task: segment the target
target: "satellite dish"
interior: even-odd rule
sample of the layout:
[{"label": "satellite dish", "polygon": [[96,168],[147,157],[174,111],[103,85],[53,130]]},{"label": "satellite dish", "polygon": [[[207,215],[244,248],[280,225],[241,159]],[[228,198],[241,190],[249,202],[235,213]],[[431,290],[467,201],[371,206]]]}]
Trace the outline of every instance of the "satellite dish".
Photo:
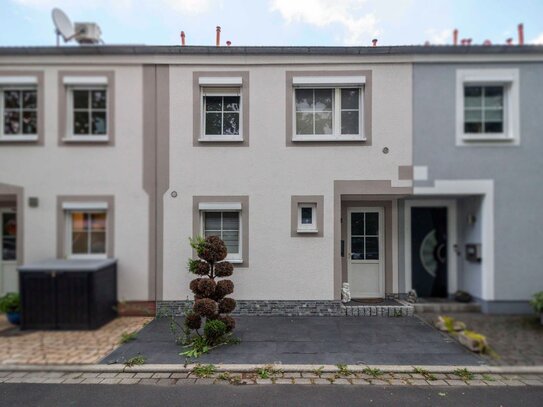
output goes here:
[{"label": "satellite dish", "polygon": [[62,36],[65,42],[69,41],[77,34],[72,23],[69,18],[62,10],[58,8],[54,8],[52,11],[52,18],[56,29],[57,39],[57,46],[58,44],[58,36]]}]

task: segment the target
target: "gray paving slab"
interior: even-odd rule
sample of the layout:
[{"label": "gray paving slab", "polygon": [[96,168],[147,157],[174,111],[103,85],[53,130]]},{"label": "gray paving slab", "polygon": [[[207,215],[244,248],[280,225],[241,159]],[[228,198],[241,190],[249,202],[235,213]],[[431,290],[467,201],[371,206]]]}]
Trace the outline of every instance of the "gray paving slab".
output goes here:
[{"label": "gray paving slab", "polygon": [[[198,363],[234,363],[238,364],[257,363],[312,364],[394,364],[403,365],[421,364],[428,365],[480,365],[484,360],[471,353],[445,335],[435,330],[416,317],[410,318],[381,318],[375,317],[359,318],[337,317],[278,317],[274,316],[246,317],[236,317],[237,325],[235,335],[241,340],[241,344],[223,346],[199,358]],[[184,363],[185,357],[178,354],[184,350],[174,343],[169,327],[169,319],[157,319],[148,324],[138,335],[136,339],[120,347],[104,359],[101,363],[122,363],[129,358],[138,354],[145,356],[147,363]]]}]

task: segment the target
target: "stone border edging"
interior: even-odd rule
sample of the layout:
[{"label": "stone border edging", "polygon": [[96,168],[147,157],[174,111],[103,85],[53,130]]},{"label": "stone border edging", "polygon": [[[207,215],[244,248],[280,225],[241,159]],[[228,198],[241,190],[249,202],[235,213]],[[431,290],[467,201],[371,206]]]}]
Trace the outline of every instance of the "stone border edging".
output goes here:
[{"label": "stone border edging", "polygon": [[[113,364],[111,365],[0,365],[0,371],[20,371],[29,372],[33,371],[66,372],[104,372],[119,373],[123,372],[140,373],[150,372],[159,373],[163,372],[174,373],[184,373],[191,372],[198,364],[183,365],[179,364],[152,364],[129,367],[122,364]],[[451,366],[437,365],[347,365],[347,369],[354,373],[362,373],[366,368],[378,369],[385,373],[412,373],[415,367],[426,370],[430,373],[452,373],[458,369],[467,369],[470,373],[481,374],[543,374],[543,365],[535,366],[493,366],[483,365],[477,366],[455,365]],[[319,368],[323,373],[337,373],[340,369],[335,365],[323,365],[267,364],[215,364],[216,372],[253,372],[258,368],[271,367],[285,372],[312,372]]]}]

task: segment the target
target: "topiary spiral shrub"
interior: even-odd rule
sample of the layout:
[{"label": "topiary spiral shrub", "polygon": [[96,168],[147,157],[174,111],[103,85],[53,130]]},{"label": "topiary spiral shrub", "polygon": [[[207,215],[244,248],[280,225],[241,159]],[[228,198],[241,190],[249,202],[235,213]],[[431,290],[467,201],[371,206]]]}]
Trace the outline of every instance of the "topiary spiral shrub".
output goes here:
[{"label": "topiary spiral shrub", "polygon": [[[235,321],[229,314],[235,310],[236,300],[226,296],[234,292],[234,283],[230,280],[220,278],[232,276],[234,268],[231,263],[224,261],[227,255],[227,248],[223,241],[217,236],[210,236],[206,238],[198,237],[190,240],[191,247],[196,251],[198,259],[188,259],[188,271],[198,276],[190,282],[189,288],[194,295],[194,303],[192,311],[186,314],[184,324],[189,333],[185,342],[190,349],[181,355],[196,357],[214,347],[231,341],[230,334],[235,326]],[[203,326],[203,333],[199,332]]]}]

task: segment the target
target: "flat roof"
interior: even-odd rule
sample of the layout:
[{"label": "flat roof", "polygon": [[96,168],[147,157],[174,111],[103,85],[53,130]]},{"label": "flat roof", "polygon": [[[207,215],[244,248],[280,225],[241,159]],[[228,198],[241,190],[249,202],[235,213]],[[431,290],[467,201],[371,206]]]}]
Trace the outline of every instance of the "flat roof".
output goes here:
[{"label": "flat roof", "polygon": [[432,45],[386,46],[348,47],[290,46],[187,46],[105,45],[95,46],[84,45],[80,46],[61,46],[17,47],[0,47],[0,56],[32,56],[39,55],[62,56],[97,55],[250,55],[366,55],[371,56],[394,55],[485,55],[508,54],[512,55],[543,54],[543,45],[493,45],[489,46],[479,45],[462,46],[442,45]]}]

